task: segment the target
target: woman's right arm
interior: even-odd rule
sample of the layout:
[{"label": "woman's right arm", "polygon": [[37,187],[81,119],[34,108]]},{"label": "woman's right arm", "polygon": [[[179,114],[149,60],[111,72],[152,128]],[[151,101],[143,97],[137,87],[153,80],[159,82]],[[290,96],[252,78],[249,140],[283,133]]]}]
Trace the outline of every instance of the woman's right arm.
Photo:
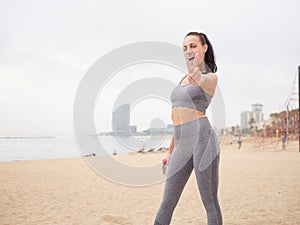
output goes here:
[{"label": "woman's right arm", "polygon": [[173,132],[171,139],[171,141],[168,152],[170,154],[172,154],[174,147],[174,134]]},{"label": "woman's right arm", "polygon": [[167,165],[169,162],[169,160],[173,151],[174,147],[174,133],[173,133],[171,138],[171,142],[166,156],[165,158],[167,161]]}]

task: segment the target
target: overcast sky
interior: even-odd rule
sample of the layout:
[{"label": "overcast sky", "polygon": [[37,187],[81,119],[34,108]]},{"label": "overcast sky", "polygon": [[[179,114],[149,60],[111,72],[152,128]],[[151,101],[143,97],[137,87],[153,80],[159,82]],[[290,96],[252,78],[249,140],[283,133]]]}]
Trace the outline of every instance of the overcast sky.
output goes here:
[{"label": "overcast sky", "polygon": [[[78,86],[85,73],[96,60],[110,51],[127,44],[148,40],[172,43],[180,46],[186,33],[192,31],[205,32],[210,39],[214,47],[217,59],[219,84],[225,103],[227,126],[240,124],[240,112],[251,109],[251,103],[263,103],[265,119],[272,112],[282,110],[291,91],[293,80],[297,72],[297,67],[300,63],[300,16],[299,12],[300,4],[298,0],[267,0],[237,1],[233,0],[221,1],[146,1],[142,0],[134,1],[27,1],[1,0],[0,5],[0,131],[0,136],[19,135],[56,135],[73,133],[73,103]],[[159,76],[165,69],[171,75],[172,69],[154,65],[142,74],[142,67],[134,66],[115,75],[116,79],[107,84],[107,91],[103,95],[105,101],[101,103],[102,111],[95,106],[95,124],[98,131],[110,131],[112,105],[117,94],[129,84],[144,76]],[[152,119],[160,117],[165,123],[171,123],[169,105],[165,102],[149,99],[139,102],[132,110],[131,122],[141,129],[149,127]],[[175,75],[171,79],[175,82],[179,80],[178,72],[173,71]]]}]

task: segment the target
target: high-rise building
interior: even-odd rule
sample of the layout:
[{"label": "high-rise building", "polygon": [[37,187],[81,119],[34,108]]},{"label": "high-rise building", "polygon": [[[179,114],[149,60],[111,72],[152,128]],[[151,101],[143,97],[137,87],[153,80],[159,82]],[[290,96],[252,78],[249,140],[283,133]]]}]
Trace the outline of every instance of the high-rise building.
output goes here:
[{"label": "high-rise building", "polygon": [[124,104],[120,106],[113,112],[112,117],[112,126],[113,132],[122,133],[129,133],[130,125],[130,104]]},{"label": "high-rise building", "polygon": [[250,123],[249,125],[250,119],[251,117],[252,119],[252,112],[250,111],[245,111],[241,113],[241,119],[240,124],[241,130],[248,128],[250,128]]},{"label": "high-rise building", "polygon": [[241,113],[241,118],[240,125],[242,130],[251,128],[251,123],[252,125],[252,127],[257,129],[261,129],[263,125],[263,105],[261,104],[255,103],[257,104],[252,104],[252,111],[245,111]]},{"label": "high-rise building", "polygon": [[261,129],[262,128],[264,119],[263,114],[263,106],[264,105],[260,104],[257,103],[252,105],[252,113],[254,114],[252,114],[255,124],[256,127],[257,125],[257,129]]}]

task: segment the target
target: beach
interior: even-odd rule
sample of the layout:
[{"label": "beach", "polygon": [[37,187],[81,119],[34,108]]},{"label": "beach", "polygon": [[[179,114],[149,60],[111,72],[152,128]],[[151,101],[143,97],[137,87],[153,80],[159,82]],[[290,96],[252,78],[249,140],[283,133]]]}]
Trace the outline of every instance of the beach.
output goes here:
[{"label": "beach", "polygon": [[[31,160],[0,163],[0,193],[0,224],[71,224],[75,225],[88,224],[109,225],[107,224],[142,225],[153,224],[154,219],[163,195],[164,182],[141,187],[133,187],[117,184],[106,179],[97,173],[86,163],[85,158],[67,158],[63,159]],[[276,139],[258,139],[248,138],[243,141],[242,148],[238,149],[235,139],[232,146],[228,144],[228,139],[224,139],[221,147],[219,191],[218,195],[223,217],[223,224],[230,225],[257,225],[300,224],[300,155],[298,141],[289,142],[286,150],[282,151],[280,141]],[[173,214],[172,225],[197,224],[206,224],[206,216],[197,187],[194,171],[183,192],[179,202]],[[113,156],[117,159],[128,164],[137,162],[142,165],[150,165],[154,163],[159,163],[165,154],[164,152],[120,155]]]}]

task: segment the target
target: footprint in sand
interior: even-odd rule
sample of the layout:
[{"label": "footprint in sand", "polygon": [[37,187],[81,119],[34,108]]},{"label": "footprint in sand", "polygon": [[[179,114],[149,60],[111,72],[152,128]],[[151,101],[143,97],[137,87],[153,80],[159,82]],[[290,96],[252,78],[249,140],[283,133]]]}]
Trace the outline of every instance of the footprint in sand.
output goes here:
[{"label": "footprint in sand", "polygon": [[102,220],[110,224],[115,225],[132,225],[132,223],[129,219],[129,218],[124,217],[120,216],[114,216],[108,215],[104,215],[103,217],[102,215]]}]

